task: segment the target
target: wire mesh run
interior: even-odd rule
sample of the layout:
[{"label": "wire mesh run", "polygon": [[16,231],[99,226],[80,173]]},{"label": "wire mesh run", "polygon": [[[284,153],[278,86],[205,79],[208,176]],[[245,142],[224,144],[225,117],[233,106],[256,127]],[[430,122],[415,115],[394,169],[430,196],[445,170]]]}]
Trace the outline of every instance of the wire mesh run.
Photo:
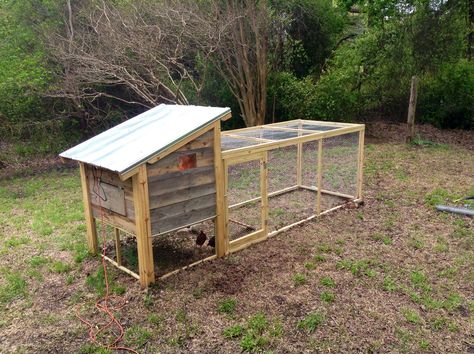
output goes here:
[{"label": "wire mesh run", "polygon": [[302,132],[289,130],[285,130],[266,128],[259,128],[259,129],[237,132],[234,134],[244,137],[249,137],[262,139],[273,140],[283,140],[293,138],[304,135],[311,134],[307,132]]},{"label": "wire mesh run", "polygon": [[323,139],[323,189],[337,192],[353,196],[356,196],[357,182],[358,160],[359,133],[352,133]]},{"label": "wire mesh run", "polygon": [[287,124],[279,125],[282,127],[294,129],[312,130],[317,131],[329,131],[334,130],[340,128],[339,126],[330,125],[326,125],[322,122],[323,123],[310,122],[306,121],[304,122],[290,122]]},{"label": "wire mesh run", "polygon": [[[259,152],[267,158],[267,175],[266,190],[268,219],[267,232],[274,233],[284,229],[289,225],[293,225],[316,216],[319,212],[323,212],[346,203],[357,198],[357,191],[359,160],[359,141],[360,131],[320,138],[315,136],[314,140],[297,142],[275,148],[270,146]],[[228,202],[230,219],[229,226],[230,240],[258,230],[262,225],[262,202],[259,160],[246,163],[229,166]],[[246,136],[261,139],[298,136],[303,137],[301,129],[331,131],[340,127],[302,121],[280,125],[294,130],[274,132],[270,129],[247,130],[239,133]]]},{"label": "wire mesh run", "polygon": [[227,199],[229,207],[228,216],[228,226],[229,240],[231,241],[247,235],[257,230],[262,229],[261,171],[261,161],[259,159],[251,161],[228,165]]},{"label": "wire mesh run", "polygon": [[279,148],[268,151],[268,191],[270,194],[288,188],[296,186],[297,182],[297,145],[292,145],[287,147]]},{"label": "wire mesh run", "polygon": [[225,151],[239,148],[244,147],[246,147],[260,144],[263,142],[255,141],[251,141],[237,138],[226,135],[222,135],[221,140],[221,147],[222,151]]}]

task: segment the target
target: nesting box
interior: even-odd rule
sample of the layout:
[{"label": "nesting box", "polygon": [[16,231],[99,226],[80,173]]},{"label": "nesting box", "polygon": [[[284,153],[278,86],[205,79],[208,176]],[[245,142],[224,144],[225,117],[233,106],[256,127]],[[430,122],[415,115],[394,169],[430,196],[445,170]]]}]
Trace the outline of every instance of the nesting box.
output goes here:
[{"label": "nesting box", "polygon": [[[98,253],[96,219],[115,228],[116,259],[105,258],[124,271],[139,279],[144,287],[155,281],[152,237],[171,233],[186,226],[213,221],[215,229],[215,254],[205,259],[220,257],[266,239],[297,225],[345,206],[352,207],[362,201],[362,174],[365,125],[307,120],[296,120],[221,132],[220,122],[231,117],[230,108],[169,105],[162,104],[98,135],[60,154],[61,158],[79,161],[80,167],[87,232],[88,245],[91,252]],[[136,237],[138,257],[138,274],[124,267],[121,261],[120,242],[120,230]]]}]

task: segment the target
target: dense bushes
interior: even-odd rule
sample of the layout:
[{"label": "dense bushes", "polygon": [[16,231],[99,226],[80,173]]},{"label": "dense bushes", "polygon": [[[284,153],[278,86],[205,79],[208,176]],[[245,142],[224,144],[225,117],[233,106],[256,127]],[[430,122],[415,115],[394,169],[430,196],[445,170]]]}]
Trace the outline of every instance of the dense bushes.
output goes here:
[{"label": "dense bushes", "polygon": [[[474,128],[474,74],[472,22],[468,0],[433,3],[427,0],[411,0],[408,8],[399,5],[400,1],[326,0],[268,0],[272,18],[270,29],[263,38],[268,54],[268,69],[266,123],[296,118],[345,121],[376,119],[406,121],[411,76],[416,74],[420,79],[417,113],[417,121],[430,123],[442,127]],[[79,70],[79,66],[71,67],[58,61],[48,43],[58,33],[68,39],[68,0],[0,0],[0,138],[20,141],[24,153],[55,151],[102,130],[144,110],[144,106],[133,105],[138,95],[114,78],[111,85],[77,85],[67,74]],[[183,53],[179,65],[193,81],[180,80],[172,56],[168,75],[155,82],[172,82],[178,88],[167,93],[170,98],[180,90],[184,92],[190,104],[230,106],[235,118],[227,122],[225,128],[238,128],[244,125],[239,103],[224,79],[215,61],[210,61],[191,40],[191,52]],[[153,67],[143,55],[136,58],[136,65],[131,51],[120,51],[140,78],[145,78]],[[159,87],[144,79],[143,83],[152,97],[159,97]],[[112,7],[120,3],[131,5],[129,0],[120,1],[104,0]],[[74,11],[80,14],[82,2],[71,2]],[[76,17],[72,24],[77,37],[79,24]],[[64,93],[62,98],[51,98],[58,90]],[[168,6],[178,6],[186,2],[170,1]],[[81,91],[78,100],[66,97],[77,93]],[[198,4],[219,4],[211,0],[206,0]],[[87,34],[90,28],[86,26],[81,29]],[[155,50],[149,52],[154,59]],[[107,82],[109,78],[106,74],[103,79]]]},{"label": "dense bushes", "polygon": [[418,112],[421,120],[442,127],[452,128],[457,127],[470,129],[474,129],[474,67],[473,63],[466,60],[460,60],[460,62],[444,64],[436,75],[424,77],[420,89],[420,94]]}]

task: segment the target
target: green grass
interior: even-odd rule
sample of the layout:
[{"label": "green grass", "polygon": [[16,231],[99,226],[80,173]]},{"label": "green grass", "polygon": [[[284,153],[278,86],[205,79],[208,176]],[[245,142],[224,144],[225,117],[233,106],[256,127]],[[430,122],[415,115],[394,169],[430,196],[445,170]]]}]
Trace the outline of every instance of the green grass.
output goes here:
[{"label": "green grass", "polygon": [[125,331],[124,339],[126,344],[131,347],[138,349],[144,346],[151,338],[153,334],[149,330],[138,325],[133,325]]},{"label": "green grass", "polygon": [[15,248],[22,245],[28,244],[31,241],[26,237],[18,237],[14,236],[9,239],[5,241],[4,246],[6,248]]},{"label": "green grass", "polygon": [[428,283],[429,283],[427,278],[423,272],[419,271],[412,271],[410,274],[410,281],[412,285],[416,288],[427,292],[431,291],[431,288]]},{"label": "green grass", "polygon": [[315,262],[324,262],[326,261],[326,257],[325,256],[320,254],[316,254],[313,258]]},{"label": "green grass", "polygon": [[311,313],[307,315],[304,319],[299,322],[297,326],[299,330],[304,330],[310,333],[314,332],[325,320],[325,315],[321,313],[317,312],[313,313]]},{"label": "green grass", "polygon": [[371,237],[374,241],[381,242],[386,245],[390,245],[393,243],[392,239],[388,235],[381,233],[375,233],[371,235]]},{"label": "green grass", "polygon": [[300,286],[306,284],[307,282],[307,278],[304,274],[298,273],[293,276],[293,280],[296,286]]},{"label": "green grass", "polygon": [[228,339],[236,338],[241,336],[244,332],[244,327],[241,325],[235,325],[225,329],[223,332],[223,336]]},{"label": "green grass", "polygon": [[331,292],[327,291],[323,291],[320,295],[320,299],[324,302],[330,303],[334,302],[335,298],[335,294]]},{"label": "green grass", "polygon": [[42,256],[33,256],[28,262],[32,267],[36,268],[46,264],[50,262],[50,258]]},{"label": "green grass", "polygon": [[397,290],[398,287],[394,279],[393,279],[389,276],[385,276],[383,282],[383,288],[385,291],[392,292],[396,290]]},{"label": "green grass", "polygon": [[72,266],[70,264],[62,262],[63,261],[56,261],[51,264],[50,270],[55,273],[61,274],[70,272],[72,270]]},{"label": "green grass", "polygon": [[409,241],[409,244],[412,248],[416,250],[420,250],[424,248],[425,246],[425,245],[422,239],[418,236],[412,236]]},{"label": "green grass", "polygon": [[27,283],[20,273],[15,271],[2,271],[1,273],[5,280],[5,284],[0,287],[0,304],[6,304],[10,303],[15,300],[24,298],[28,295]]},{"label": "green grass", "polygon": [[164,322],[165,321],[165,317],[164,316],[153,313],[148,316],[148,322],[153,325],[157,326],[161,326]]},{"label": "green grass", "polygon": [[335,285],[335,283],[333,279],[329,277],[324,277],[320,279],[320,284],[327,287],[334,287]]},{"label": "green grass", "polygon": [[355,276],[359,277],[361,276],[374,277],[377,273],[371,267],[371,261],[366,259],[359,260],[341,260],[336,263],[336,268],[339,269],[348,270]]},{"label": "green grass", "polygon": [[[95,273],[87,276],[85,282],[89,289],[95,292],[99,296],[104,296],[106,288],[105,283],[104,271],[101,266]],[[125,293],[126,289],[123,285],[119,284],[115,281],[115,269],[111,268],[108,268],[109,289],[110,293],[120,295]]]},{"label": "green grass", "polygon": [[232,298],[230,299],[226,299],[219,302],[218,307],[218,311],[219,313],[232,314],[234,313],[237,303],[238,302],[234,299]]},{"label": "green grass", "polygon": [[304,267],[308,270],[314,270],[316,267],[315,263],[311,262],[305,262]]},{"label": "green grass", "polygon": [[441,188],[437,188],[431,192],[426,195],[425,200],[426,204],[433,207],[433,206],[441,204],[445,204],[450,201],[457,198],[457,197],[445,189]]},{"label": "green grass", "polygon": [[241,338],[239,344],[242,351],[245,352],[261,352],[266,349],[271,341],[271,338],[281,337],[283,333],[283,325],[278,321],[268,319],[266,315],[260,312],[252,316],[243,324],[235,324],[223,330],[222,335],[227,339],[232,340],[237,338]]},{"label": "green grass", "polygon": [[404,308],[401,311],[403,315],[407,322],[414,324],[419,324],[421,323],[421,319],[418,312],[412,309]]}]

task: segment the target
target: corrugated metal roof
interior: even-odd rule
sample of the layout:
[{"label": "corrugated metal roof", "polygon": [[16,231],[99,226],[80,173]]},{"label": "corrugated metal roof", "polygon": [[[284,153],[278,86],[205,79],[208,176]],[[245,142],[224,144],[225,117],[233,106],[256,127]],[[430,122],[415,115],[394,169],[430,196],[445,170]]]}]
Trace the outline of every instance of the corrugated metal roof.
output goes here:
[{"label": "corrugated metal roof", "polygon": [[64,158],[71,159],[115,171],[121,174],[131,170],[155,155],[171,147],[191,134],[209,125],[230,112],[229,108],[195,106],[169,105],[161,104],[102,133],[60,154]]}]

